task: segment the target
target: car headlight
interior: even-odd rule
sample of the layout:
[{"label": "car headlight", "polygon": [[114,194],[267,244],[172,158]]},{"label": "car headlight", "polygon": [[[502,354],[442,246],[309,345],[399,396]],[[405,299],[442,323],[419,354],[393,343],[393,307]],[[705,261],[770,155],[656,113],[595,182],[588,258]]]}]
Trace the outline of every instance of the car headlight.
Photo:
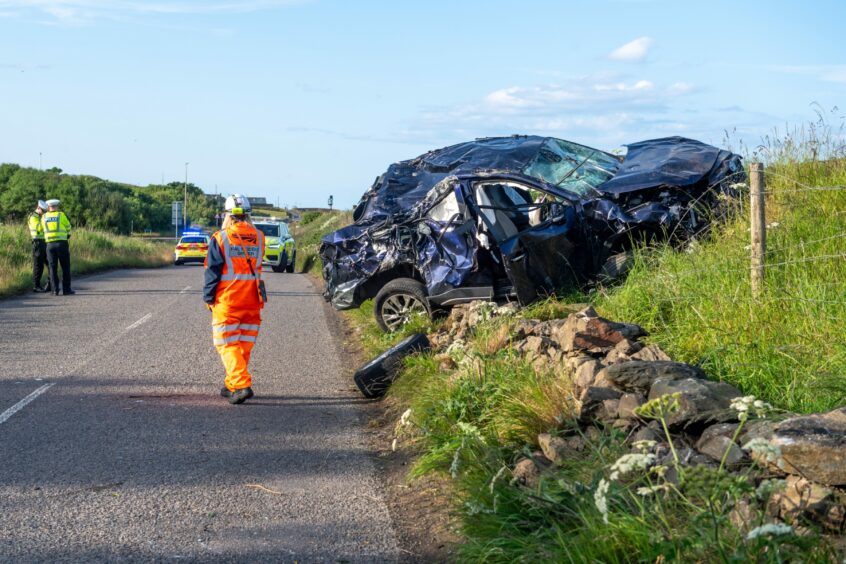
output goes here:
[{"label": "car headlight", "polygon": [[270,249],[278,249],[280,248],[280,244],[278,243],[274,243],[276,244],[271,244],[267,245],[267,248]]}]

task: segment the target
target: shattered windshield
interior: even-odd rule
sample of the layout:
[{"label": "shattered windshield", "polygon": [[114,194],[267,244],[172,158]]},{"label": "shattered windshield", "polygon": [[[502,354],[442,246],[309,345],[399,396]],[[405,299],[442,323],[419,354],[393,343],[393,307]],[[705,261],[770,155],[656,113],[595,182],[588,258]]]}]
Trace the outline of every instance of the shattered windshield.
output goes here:
[{"label": "shattered windshield", "polygon": [[588,195],[601,184],[613,177],[621,163],[615,157],[601,151],[559,139],[549,138],[543,143],[536,157],[524,168],[523,173],[581,196]]}]

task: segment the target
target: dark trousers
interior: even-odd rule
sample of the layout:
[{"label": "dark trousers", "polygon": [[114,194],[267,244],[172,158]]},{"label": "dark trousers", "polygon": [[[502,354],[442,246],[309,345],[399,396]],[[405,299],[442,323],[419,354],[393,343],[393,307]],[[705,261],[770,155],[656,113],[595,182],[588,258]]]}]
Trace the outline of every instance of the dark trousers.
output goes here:
[{"label": "dark trousers", "polygon": [[58,294],[59,284],[58,267],[61,266],[62,274],[62,288],[63,292],[69,292],[71,289],[71,282],[70,259],[69,246],[67,241],[60,241],[47,244],[47,259],[53,293]]},{"label": "dark trousers", "polygon": [[[32,239],[32,258],[33,262],[32,267],[33,288],[37,288],[41,286],[41,280],[47,261],[46,242],[42,239]],[[49,283],[49,272],[48,274],[48,285]]]}]

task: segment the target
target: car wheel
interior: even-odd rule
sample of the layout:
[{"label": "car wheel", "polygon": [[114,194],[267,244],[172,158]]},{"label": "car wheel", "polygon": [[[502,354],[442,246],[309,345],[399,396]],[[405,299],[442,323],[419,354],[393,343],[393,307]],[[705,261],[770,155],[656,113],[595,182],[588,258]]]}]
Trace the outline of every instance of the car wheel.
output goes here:
[{"label": "car wheel", "polygon": [[292,254],[290,262],[286,267],[286,272],[289,273],[294,273],[295,269],[296,256],[296,252],[295,250]]},{"label": "car wheel", "polygon": [[285,271],[286,262],[287,258],[285,253],[282,253],[278,265],[272,265],[273,272],[277,273],[281,273]]},{"label": "car wheel", "polygon": [[183,262],[179,260],[174,260],[174,265],[179,266],[183,264]]},{"label": "car wheel", "polygon": [[403,358],[417,352],[429,350],[431,346],[425,334],[414,334],[405,339],[358,370],[354,376],[354,381],[364,396],[368,398],[375,398],[383,396],[396,377]]},{"label": "car wheel", "polygon": [[398,330],[403,325],[409,322],[413,315],[420,314],[431,315],[431,311],[426,294],[425,286],[419,281],[409,278],[398,278],[387,283],[376,295],[374,311],[377,323],[385,332],[392,332]]}]

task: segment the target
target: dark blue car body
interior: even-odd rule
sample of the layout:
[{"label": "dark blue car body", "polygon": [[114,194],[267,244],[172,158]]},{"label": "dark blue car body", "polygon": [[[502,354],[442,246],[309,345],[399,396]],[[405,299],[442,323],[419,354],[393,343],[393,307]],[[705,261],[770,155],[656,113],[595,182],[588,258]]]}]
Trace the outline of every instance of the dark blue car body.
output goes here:
[{"label": "dark blue car body", "polygon": [[354,223],[323,237],[320,251],[326,285],[325,297],[340,309],[351,308],[372,297],[390,280],[407,277],[423,282],[430,305],[441,307],[476,299],[515,299],[524,305],[542,295],[594,279],[609,258],[627,250],[635,241],[684,240],[706,229],[724,199],[736,195],[735,185],[745,180],[740,156],[694,140],[674,136],[631,144],[624,158],[559,139],[534,135],[479,139],[432,151],[413,159],[392,164],[363,196],[354,213]]}]

